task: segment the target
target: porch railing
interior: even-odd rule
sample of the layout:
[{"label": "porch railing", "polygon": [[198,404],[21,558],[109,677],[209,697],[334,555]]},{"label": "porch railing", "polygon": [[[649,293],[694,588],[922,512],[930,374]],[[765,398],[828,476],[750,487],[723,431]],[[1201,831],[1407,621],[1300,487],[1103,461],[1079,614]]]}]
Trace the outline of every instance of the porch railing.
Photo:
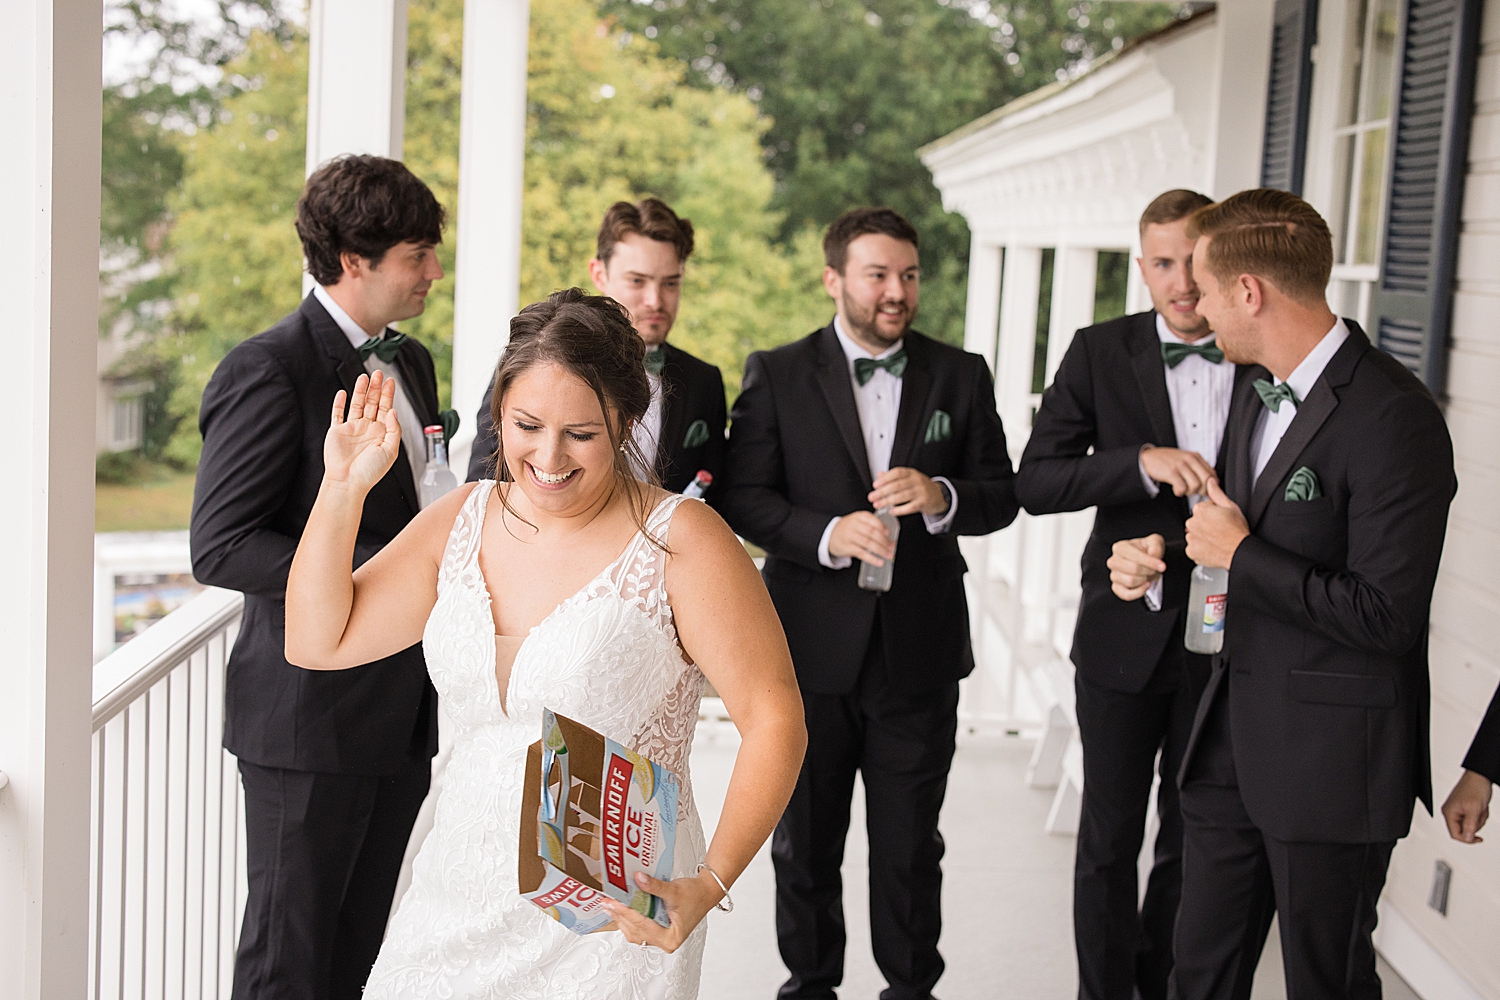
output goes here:
[{"label": "porch railing", "polygon": [[209,589],[94,666],[89,997],[93,1000],[195,1000],[228,996],[246,888],[241,797],[234,759],[221,746],[225,664],[240,624],[244,598],[236,592]]}]

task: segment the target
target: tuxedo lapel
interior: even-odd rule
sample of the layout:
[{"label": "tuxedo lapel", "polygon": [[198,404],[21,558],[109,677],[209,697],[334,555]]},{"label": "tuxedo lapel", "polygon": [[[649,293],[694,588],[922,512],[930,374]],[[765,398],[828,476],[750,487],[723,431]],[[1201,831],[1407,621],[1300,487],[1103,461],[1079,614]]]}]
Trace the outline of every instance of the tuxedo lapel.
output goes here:
[{"label": "tuxedo lapel", "polygon": [[1135,324],[1131,332],[1132,342],[1130,346],[1133,367],[1158,446],[1176,448],[1175,428],[1160,347],[1161,342],[1155,330],[1155,312],[1143,314],[1142,322]]},{"label": "tuxedo lapel", "polygon": [[864,483],[873,485],[873,482],[846,358],[831,324],[821,333],[819,344],[819,359],[816,380],[828,406],[839,433]]},{"label": "tuxedo lapel", "polygon": [[1359,327],[1351,321],[1345,321],[1351,333],[1327,364],[1306,398],[1298,407],[1294,418],[1256,481],[1247,520],[1253,530],[1262,516],[1282,479],[1290,472],[1294,463],[1338,405],[1337,388],[1347,384],[1360,357],[1369,344]]},{"label": "tuxedo lapel", "polygon": [[661,348],[666,356],[661,373],[661,428],[655,459],[658,474],[665,475],[673,466],[675,457],[680,451],[685,434],[686,408],[686,385],[673,353],[676,349],[664,344]]},{"label": "tuxedo lapel", "polygon": [[1245,513],[1250,510],[1253,458],[1250,452],[1252,439],[1262,405],[1254,389],[1253,382],[1255,378],[1270,377],[1266,369],[1256,366],[1244,366],[1237,374],[1230,415],[1221,448],[1223,455],[1221,467],[1226,493]]},{"label": "tuxedo lapel", "polygon": [[[429,401],[425,392],[417,391],[418,382],[405,356],[406,350],[401,350],[393,363],[402,393],[424,427],[439,423],[435,400]],[[417,464],[425,467],[426,455],[414,456],[408,454],[404,437],[392,468],[402,494],[415,514],[420,512],[420,500],[415,483],[414,474]]]},{"label": "tuxedo lapel", "polygon": [[365,372],[361,358],[337,324],[314,295],[310,293],[304,300],[300,309],[308,324],[309,331],[333,363],[341,385],[351,397],[358,377]]},{"label": "tuxedo lapel", "polygon": [[927,410],[927,403],[932,383],[925,343],[920,335],[908,332],[904,345],[907,355],[907,365],[903,373],[901,396],[896,427],[893,435],[890,468],[910,466],[913,452],[925,425],[922,419]]}]

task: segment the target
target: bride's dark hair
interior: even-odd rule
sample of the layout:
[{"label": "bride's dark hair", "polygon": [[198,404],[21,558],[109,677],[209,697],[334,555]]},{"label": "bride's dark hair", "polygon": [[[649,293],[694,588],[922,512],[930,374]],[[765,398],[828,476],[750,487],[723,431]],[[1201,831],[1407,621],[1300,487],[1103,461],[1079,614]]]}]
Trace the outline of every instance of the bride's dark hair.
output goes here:
[{"label": "bride's dark hair", "polygon": [[[576,287],[557,292],[522,309],[510,322],[510,338],[495,372],[491,414],[497,435],[495,474],[502,482],[512,479],[504,458],[502,406],[510,388],[520,376],[541,363],[555,363],[586,383],[596,394],[606,421],[614,458],[613,469],[616,484],[626,492],[633,519],[642,532],[650,512],[651,487],[658,485],[654,470],[654,456],[644,456],[633,438],[632,429],[647,413],[652,392],[644,367],[645,347],[623,306],[609,297],[588,295]],[[510,513],[520,518],[501,492],[502,502]],[[639,480],[636,470],[646,470],[647,482]]]}]

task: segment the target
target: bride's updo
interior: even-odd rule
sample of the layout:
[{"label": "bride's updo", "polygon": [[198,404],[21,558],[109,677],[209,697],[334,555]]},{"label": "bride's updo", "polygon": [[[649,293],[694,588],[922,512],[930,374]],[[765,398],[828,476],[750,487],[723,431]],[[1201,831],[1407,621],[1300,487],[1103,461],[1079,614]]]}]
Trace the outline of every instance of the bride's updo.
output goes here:
[{"label": "bride's updo", "polygon": [[503,403],[511,386],[521,375],[539,364],[555,363],[587,384],[598,397],[613,447],[615,480],[630,491],[631,504],[639,524],[648,516],[648,492],[638,478],[638,470],[645,470],[651,485],[655,485],[654,456],[643,456],[632,435],[633,427],[646,416],[652,393],[644,365],[645,345],[632,326],[626,309],[610,297],[589,295],[577,288],[568,288],[524,308],[510,322],[510,338],[497,366],[490,414],[497,430],[496,477],[506,481],[512,478],[505,463],[502,428]]}]

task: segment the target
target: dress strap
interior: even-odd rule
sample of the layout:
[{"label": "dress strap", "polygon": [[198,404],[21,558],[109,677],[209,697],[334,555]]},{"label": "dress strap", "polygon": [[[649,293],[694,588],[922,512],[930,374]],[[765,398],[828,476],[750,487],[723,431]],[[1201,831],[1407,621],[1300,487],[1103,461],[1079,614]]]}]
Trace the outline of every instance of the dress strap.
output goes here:
[{"label": "dress strap", "polygon": [[465,501],[455,519],[441,565],[439,578],[440,586],[445,587],[455,578],[472,570],[477,564],[487,506],[495,485],[494,480],[482,480],[475,487]]},{"label": "dress strap", "polygon": [[674,493],[661,499],[646,518],[644,530],[637,533],[615,568],[612,582],[622,598],[635,602],[665,629],[671,629],[671,612],[666,600],[665,581],[666,547],[672,516],[686,498]]}]

